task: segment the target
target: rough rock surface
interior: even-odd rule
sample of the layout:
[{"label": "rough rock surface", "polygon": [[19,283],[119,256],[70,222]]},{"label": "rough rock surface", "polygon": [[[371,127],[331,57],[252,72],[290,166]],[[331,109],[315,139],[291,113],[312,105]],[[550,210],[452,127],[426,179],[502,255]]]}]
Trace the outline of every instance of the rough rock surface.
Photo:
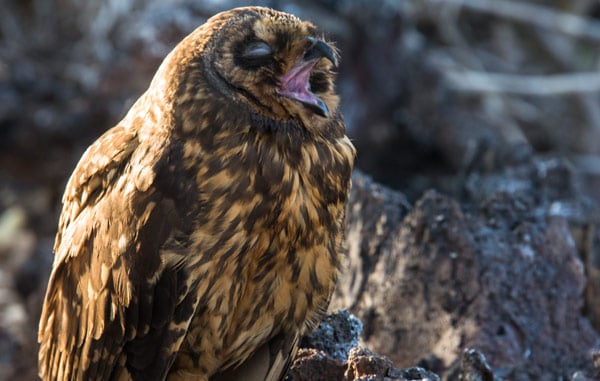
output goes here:
[{"label": "rough rock surface", "polygon": [[[477,348],[487,357],[497,377],[513,380],[540,380],[569,379],[578,371],[592,375],[593,367],[590,351],[597,345],[599,337],[582,313],[586,280],[584,268],[569,228],[570,215],[559,214],[560,199],[555,191],[569,194],[571,213],[577,210],[575,189],[566,190],[570,177],[554,178],[553,172],[568,173],[568,169],[558,163],[534,160],[503,174],[504,185],[513,182],[515,188],[505,189],[492,186],[494,178],[477,176],[468,182],[478,189],[475,197],[467,194],[462,205],[454,199],[434,191],[426,192],[406,215],[404,203],[385,203],[387,208],[377,208],[382,199],[402,200],[401,196],[370,182],[360,174],[356,175],[351,200],[348,224],[349,262],[334,299],[334,306],[348,306],[364,323],[363,339],[373,351],[389,355],[397,367],[406,367],[421,362],[434,371],[443,373],[461,358],[462,348]],[[553,189],[541,197],[544,188]],[[575,215],[585,215],[580,209]]]},{"label": "rough rock surface", "polygon": [[[367,348],[356,344],[360,333],[361,324],[355,317],[343,309],[326,317],[317,330],[305,337],[301,344],[301,349],[292,365],[286,381],[307,381],[326,380],[349,381],[390,381],[394,380],[403,381],[440,381],[439,375],[420,367],[413,367],[405,369],[398,369],[388,357],[374,353]],[[476,349],[465,349],[459,360],[455,362],[448,378],[452,380],[473,381],[491,381],[498,380],[494,375],[483,354]],[[331,334],[337,332],[342,334]]]},{"label": "rough rock surface", "polygon": [[304,338],[301,343],[301,348],[293,364],[287,377],[287,381],[313,381],[317,380],[362,381],[396,380],[407,381],[413,380],[430,381],[439,381],[439,377],[433,373],[417,367],[401,370],[397,369],[389,358],[372,352],[367,348],[357,345],[362,326],[359,320],[345,310],[341,310],[333,314],[328,315],[316,330]]},{"label": "rough rock surface", "polygon": [[359,337],[362,331],[362,322],[346,310],[341,310],[336,313],[328,316],[324,318],[315,331],[303,338],[300,345],[303,348],[313,349],[327,353],[330,357],[343,364],[347,359],[351,349],[359,345]]}]

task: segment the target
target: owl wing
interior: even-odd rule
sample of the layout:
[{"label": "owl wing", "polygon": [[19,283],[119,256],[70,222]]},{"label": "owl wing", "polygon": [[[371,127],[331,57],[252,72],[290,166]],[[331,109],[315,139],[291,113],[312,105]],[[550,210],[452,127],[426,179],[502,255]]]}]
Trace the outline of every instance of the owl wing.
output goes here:
[{"label": "owl wing", "polygon": [[257,381],[280,381],[284,380],[289,367],[297,352],[300,339],[300,331],[292,335],[287,335],[281,334],[277,335],[257,349],[255,353],[238,367],[215,375],[211,379],[211,381],[234,381],[238,380]]},{"label": "owl wing", "polygon": [[85,152],[66,188],[55,246],[55,258],[40,321],[38,339],[40,343],[39,374],[45,380],[94,380],[156,378],[166,374],[185,333],[192,313],[192,300],[182,264],[185,257],[185,243],[193,210],[193,187],[179,171],[182,154],[180,148],[166,136],[153,136],[142,140],[134,129],[118,126],[108,131]]}]

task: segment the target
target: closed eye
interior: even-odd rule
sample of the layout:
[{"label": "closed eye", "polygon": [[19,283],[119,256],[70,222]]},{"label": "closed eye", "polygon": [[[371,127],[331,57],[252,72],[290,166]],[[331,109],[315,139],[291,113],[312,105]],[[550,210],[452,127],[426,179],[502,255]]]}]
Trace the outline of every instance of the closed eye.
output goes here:
[{"label": "closed eye", "polygon": [[243,55],[247,58],[256,58],[268,56],[271,56],[273,52],[268,44],[262,41],[255,41],[248,44],[245,49]]},{"label": "closed eye", "polygon": [[269,45],[266,42],[258,40],[251,41],[240,44],[237,49],[236,59],[238,64],[248,70],[255,69],[273,63],[273,51]]}]

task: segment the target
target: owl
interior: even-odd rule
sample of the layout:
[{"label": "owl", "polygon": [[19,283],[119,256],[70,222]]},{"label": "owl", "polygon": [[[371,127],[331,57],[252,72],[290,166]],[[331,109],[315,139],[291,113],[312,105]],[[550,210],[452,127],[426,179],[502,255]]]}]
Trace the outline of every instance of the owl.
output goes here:
[{"label": "owl", "polygon": [[54,249],[55,255],[39,326],[39,374],[43,380],[282,380],[302,334],[313,328],[324,314],[336,282],[343,251],[343,221],[356,151],[347,136],[334,87],[334,70],[339,60],[336,48],[322,38],[315,26],[289,14],[262,7],[244,7],[218,13],[182,40],[164,60],[147,89],[118,124],[106,132],[86,150],[67,183]]}]

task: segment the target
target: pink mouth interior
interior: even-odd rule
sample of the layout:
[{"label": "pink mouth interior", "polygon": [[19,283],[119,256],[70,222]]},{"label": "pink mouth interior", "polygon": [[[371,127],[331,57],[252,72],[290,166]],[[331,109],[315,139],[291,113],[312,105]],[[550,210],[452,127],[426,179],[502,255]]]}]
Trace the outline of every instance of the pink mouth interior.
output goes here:
[{"label": "pink mouth interior", "polygon": [[277,88],[277,92],[281,95],[297,100],[301,102],[316,105],[320,103],[317,97],[311,92],[309,81],[312,69],[318,60],[314,59],[302,63],[299,65],[293,68],[281,78],[281,86]]}]

